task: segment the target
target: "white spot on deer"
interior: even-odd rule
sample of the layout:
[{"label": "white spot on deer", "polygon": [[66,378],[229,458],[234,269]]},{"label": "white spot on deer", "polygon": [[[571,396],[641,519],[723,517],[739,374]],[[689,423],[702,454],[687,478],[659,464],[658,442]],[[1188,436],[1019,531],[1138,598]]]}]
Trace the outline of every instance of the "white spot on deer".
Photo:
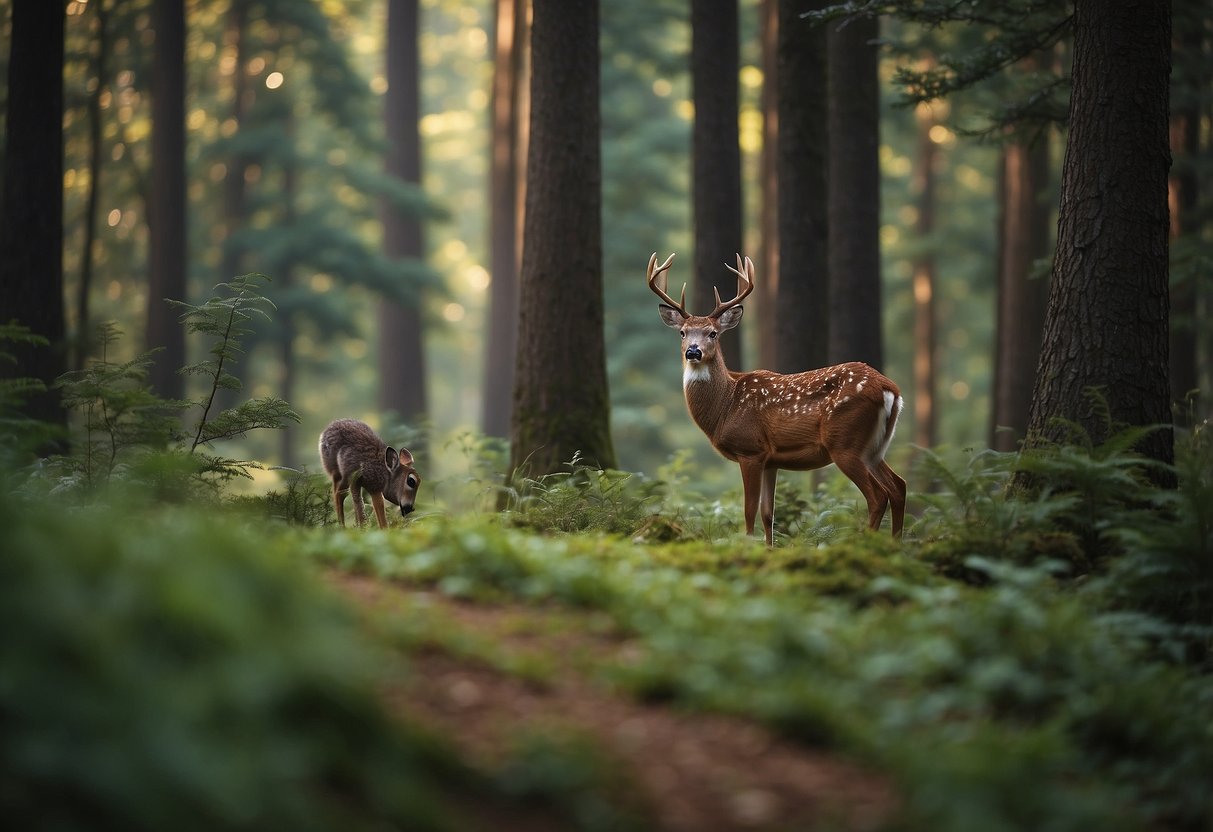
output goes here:
[{"label": "white spot on deer", "polygon": [[867,379],[865,378],[858,383],[856,387],[856,392],[858,393],[862,391],[866,383]]}]

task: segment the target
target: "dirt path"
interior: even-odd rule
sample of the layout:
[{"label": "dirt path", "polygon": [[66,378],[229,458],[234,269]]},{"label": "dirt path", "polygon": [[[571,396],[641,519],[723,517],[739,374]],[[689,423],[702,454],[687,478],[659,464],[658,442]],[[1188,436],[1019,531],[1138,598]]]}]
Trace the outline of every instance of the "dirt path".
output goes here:
[{"label": "dirt path", "polygon": [[601,752],[616,761],[641,793],[638,799],[662,830],[847,829],[878,829],[896,809],[896,799],[888,782],[851,764],[779,738],[760,725],[735,717],[679,711],[665,706],[642,704],[581,672],[595,658],[618,657],[630,649],[625,640],[568,627],[569,613],[518,606],[485,606],[453,601],[441,595],[334,572],[329,581],[364,607],[408,609],[423,604],[479,637],[491,637],[504,650],[555,662],[561,671],[540,682],[502,672],[481,661],[457,658],[430,648],[411,654],[409,680],[387,694],[391,707],[405,718],[447,736],[473,766],[490,769],[503,761],[518,734],[548,731],[592,738]]}]

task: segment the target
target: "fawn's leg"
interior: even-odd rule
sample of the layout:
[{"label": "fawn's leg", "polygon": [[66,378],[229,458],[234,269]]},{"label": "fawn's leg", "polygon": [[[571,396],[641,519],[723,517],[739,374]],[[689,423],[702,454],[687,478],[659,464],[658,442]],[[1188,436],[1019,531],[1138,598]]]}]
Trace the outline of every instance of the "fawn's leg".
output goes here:
[{"label": "fawn's leg", "polygon": [[382,493],[375,492],[371,492],[371,501],[380,530],[387,527],[385,511],[384,500]]},{"label": "fawn's leg", "polygon": [[351,489],[356,520],[359,527],[363,526],[366,520],[362,496],[362,490],[361,486],[358,482],[354,482]]},{"label": "fawn's leg", "polygon": [[333,478],[333,500],[337,518],[338,518],[340,526],[345,527],[344,504],[345,497],[348,492],[348,488],[339,475]]}]

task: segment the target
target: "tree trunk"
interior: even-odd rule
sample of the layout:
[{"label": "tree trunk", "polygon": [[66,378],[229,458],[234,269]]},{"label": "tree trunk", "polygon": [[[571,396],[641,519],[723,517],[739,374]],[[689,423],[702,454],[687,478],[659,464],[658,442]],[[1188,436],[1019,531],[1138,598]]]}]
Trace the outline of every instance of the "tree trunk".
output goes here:
[{"label": "tree trunk", "polygon": [[518,296],[518,268],[519,262],[517,193],[519,161],[519,113],[522,72],[521,27],[525,27],[525,0],[497,0],[492,112],[492,149],[490,163],[490,261],[491,273],[488,332],[485,348],[482,429],[487,436],[505,437],[509,435],[511,398],[513,392],[517,345]]},{"label": "tree trunk", "polygon": [[78,370],[83,369],[91,349],[90,298],[93,282],[94,250],[97,234],[97,212],[99,200],[102,162],[103,136],[101,98],[109,88],[108,66],[109,62],[109,28],[106,0],[97,0],[93,5],[96,12],[96,30],[94,62],[94,76],[97,82],[96,88],[89,97],[89,168],[88,189],[84,217],[84,241],[82,246],[80,280],[76,302],[76,329],[72,366]]},{"label": "tree trunk", "polygon": [[1048,134],[1042,131],[1033,138],[1016,138],[1004,147],[1000,162],[1000,217],[998,235],[997,301],[990,444],[996,450],[1007,452],[1017,450],[1027,431],[1030,405],[1040,353],[1048,295],[1048,280],[1032,278],[1036,262],[1048,255],[1050,239],[1048,210],[1041,199],[1048,186],[1050,161]]},{"label": "tree trunk", "polygon": [[[1170,147],[1177,161],[1169,182],[1170,237],[1173,242],[1182,236],[1199,234],[1201,224],[1199,213],[1199,180],[1196,167],[1200,151],[1200,113],[1196,96],[1189,91],[1188,97],[1177,106],[1170,123]],[[1203,397],[1199,395],[1197,322],[1198,316],[1198,282],[1190,278],[1171,283],[1170,362],[1170,381],[1176,416],[1183,424],[1202,413],[1200,398],[1208,399],[1208,390]],[[1208,75],[1204,59],[1204,32],[1196,26],[1187,26],[1175,38],[1177,64],[1182,58],[1185,70],[1199,77],[1186,79],[1189,90],[1206,88]],[[1195,398],[1188,402],[1189,394]]]},{"label": "tree trunk", "polygon": [[[1068,434],[1055,420],[1064,419],[1081,426],[1095,443],[1108,439],[1109,427],[1088,394],[1096,388],[1106,401],[1108,418],[1116,425],[1145,426],[1170,423],[1170,389],[1168,375],[1168,119],[1171,19],[1169,2],[1106,3],[1101,0],[1076,0],[1074,7],[1074,46],[1068,139],[1062,176],[1058,230],[1041,356],[1030,413],[1028,442],[1064,441]],[[1172,431],[1152,432],[1137,448],[1148,458],[1168,463],[1173,460]]]},{"label": "tree trunk", "polygon": [[[698,314],[706,314],[714,308],[716,290],[725,301],[737,295],[737,278],[724,267],[734,263],[736,253],[742,252],[742,204],[738,131],[739,99],[738,82],[739,60],[737,0],[691,0],[692,47],[691,63],[694,112],[692,135],[692,194],[694,234],[694,273],[691,308]],[[721,347],[733,370],[744,368],[739,329],[721,335]]]},{"label": "tree trunk", "polygon": [[914,350],[913,354],[914,406],[914,442],[922,448],[932,448],[937,442],[936,398],[937,354],[934,242],[930,240],[935,231],[936,166],[940,150],[930,132],[937,123],[931,104],[919,104],[916,110],[917,135],[917,151],[911,188],[917,204],[915,235],[923,249],[912,261],[912,292],[914,304]]},{"label": "tree trunk", "polygon": [[[242,266],[243,256],[234,243],[234,235],[245,225],[245,177],[248,164],[246,156],[242,154],[233,154],[228,160],[223,185],[223,212],[225,242],[222,254],[219,281],[226,281],[244,273]],[[230,8],[226,24],[228,44],[234,48],[235,58],[232,82],[233,99],[231,117],[238,129],[245,124],[245,116],[252,104],[253,92],[248,88],[245,47],[245,23],[247,16],[247,1],[236,0]]]},{"label": "tree trunk", "polygon": [[825,6],[825,0],[779,0],[778,41],[778,138],[777,142],[779,279],[776,324],[778,336],[776,371],[788,373],[820,367],[828,363],[829,321],[827,255],[828,226],[826,164],[828,137],[824,115],[826,108],[826,28],[809,26],[800,16],[803,12]]},{"label": "tree trunk", "polygon": [[759,272],[762,277],[755,289],[762,324],[757,328],[758,354],[757,367],[774,369],[778,364],[777,301],[779,284],[778,173],[777,169],[779,120],[778,115],[778,62],[779,0],[760,0],[763,83],[761,98],[763,140],[760,161],[760,244],[757,261]]},{"label": "tree trunk", "polygon": [[[36,377],[49,387],[66,368],[62,257],[63,151],[63,81],[65,5],[44,0],[12,0],[11,29],[3,169],[3,203],[0,209],[0,294],[5,309],[0,324],[15,321],[50,341],[50,347],[12,343],[3,345],[16,362],[0,361],[0,377]],[[29,396],[21,411],[30,418],[66,428],[66,419],[57,390]],[[61,445],[50,445],[42,451],[63,449]]]},{"label": "tree trunk", "polygon": [[188,300],[186,281],[185,68],[185,16],[183,0],[155,0],[152,9],[152,21],[155,34],[152,115],[152,181],[149,224],[149,282],[146,341],[148,348],[161,348],[148,377],[154,391],[165,398],[178,399],[184,395],[184,378],[176,371],[186,364],[185,333],[176,313],[165,299]]},{"label": "tree trunk", "polygon": [[830,316],[829,354],[831,362],[863,361],[879,369],[883,363],[881,307],[879,129],[879,89],[877,73],[879,22],[876,18],[859,17],[840,24],[828,25],[828,93],[829,159],[828,168]]},{"label": "tree trunk", "polygon": [[610,468],[615,462],[609,427],[609,400],[603,336],[603,302],[601,224],[601,165],[599,91],[598,5],[596,0],[535,0],[533,8],[530,136],[524,246],[520,279],[519,345],[512,425],[511,469],[524,468],[532,477],[557,470],[579,451],[588,463]]},{"label": "tree trunk", "polygon": [[[387,92],[385,96],[385,114],[388,143],[387,173],[408,182],[420,184],[419,87],[418,0],[389,0],[387,30]],[[405,305],[385,300],[379,308],[379,404],[382,411],[393,413],[410,425],[416,425],[426,417],[428,407],[423,332],[422,300],[419,296],[413,304]],[[421,220],[391,208],[385,203],[382,209],[385,254],[391,258],[425,258]]]}]

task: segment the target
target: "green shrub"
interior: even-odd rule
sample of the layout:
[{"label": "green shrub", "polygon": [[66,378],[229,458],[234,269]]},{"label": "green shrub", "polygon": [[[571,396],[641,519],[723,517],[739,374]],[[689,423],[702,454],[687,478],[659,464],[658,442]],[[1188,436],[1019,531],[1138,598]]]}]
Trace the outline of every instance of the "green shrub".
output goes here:
[{"label": "green shrub", "polygon": [[154,516],[121,504],[74,510],[69,517],[31,506],[0,505],[0,730],[0,813],[13,828],[200,830],[451,828],[443,800],[475,782],[435,748],[386,720],[375,698],[376,660],[343,607],[306,584],[266,540],[230,516],[221,523],[204,514],[164,508]]}]

